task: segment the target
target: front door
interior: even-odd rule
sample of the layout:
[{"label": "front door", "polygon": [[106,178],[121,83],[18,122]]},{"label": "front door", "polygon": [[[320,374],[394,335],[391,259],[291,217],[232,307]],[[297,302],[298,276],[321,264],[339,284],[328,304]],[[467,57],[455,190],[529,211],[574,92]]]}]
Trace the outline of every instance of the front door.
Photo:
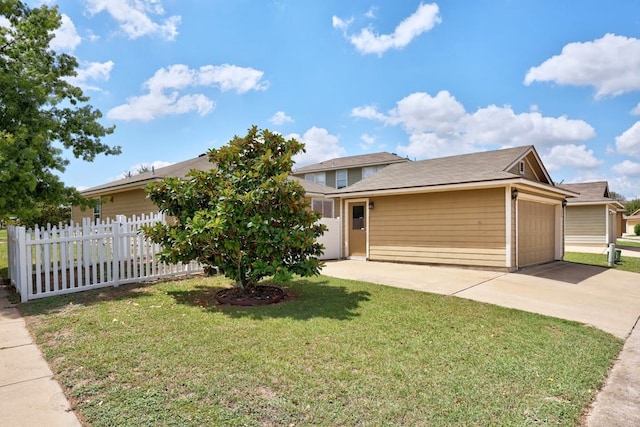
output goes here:
[{"label": "front door", "polygon": [[363,202],[350,205],[349,237],[349,256],[359,256],[366,257],[366,220],[365,216],[366,208],[366,204]]}]

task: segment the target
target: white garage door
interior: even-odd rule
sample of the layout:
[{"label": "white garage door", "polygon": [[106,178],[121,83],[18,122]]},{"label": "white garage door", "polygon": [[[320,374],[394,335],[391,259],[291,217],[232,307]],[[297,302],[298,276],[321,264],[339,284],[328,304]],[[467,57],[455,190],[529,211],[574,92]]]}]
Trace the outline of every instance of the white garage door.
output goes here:
[{"label": "white garage door", "polygon": [[518,261],[519,267],[523,267],[553,261],[555,258],[555,206],[526,200],[518,200]]}]

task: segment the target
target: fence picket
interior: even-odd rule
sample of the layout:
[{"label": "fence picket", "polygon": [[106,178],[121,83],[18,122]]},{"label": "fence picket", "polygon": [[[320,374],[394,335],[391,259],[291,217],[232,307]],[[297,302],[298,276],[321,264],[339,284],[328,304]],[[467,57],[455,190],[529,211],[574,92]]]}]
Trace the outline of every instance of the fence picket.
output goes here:
[{"label": "fence picket", "polygon": [[111,286],[143,280],[151,280],[203,270],[197,263],[169,265],[158,260],[159,247],[144,236],[140,231],[142,226],[167,221],[162,213],[128,218],[120,216],[114,221],[108,220],[104,222],[85,220],[80,224],[69,223],[56,226],[36,227],[32,230],[27,230],[23,227],[9,226],[8,233],[8,249],[9,279],[21,296],[21,301],[25,302],[31,299],[107,286]]}]

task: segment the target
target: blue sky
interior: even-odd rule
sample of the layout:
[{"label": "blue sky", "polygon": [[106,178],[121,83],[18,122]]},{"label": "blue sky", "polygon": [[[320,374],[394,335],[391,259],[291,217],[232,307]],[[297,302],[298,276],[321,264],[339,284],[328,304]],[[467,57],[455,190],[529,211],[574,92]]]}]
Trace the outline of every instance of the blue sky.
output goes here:
[{"label": "blue sky", "polygon": [[121,156],[100,157],[92,163],[72,160],[63,176],[65,183],[82,189],[111,181],[143,164],[159,166],[191,158],[246,132],[252,124],[304,140],[308,152],[297,159],[298,166],[341,156],[388,151],[417,160],[533,143],[555,182],[608,180],[610,189],[631,198],[640,197],[640,1],[499,0],[422,2],[405,0],[364,1],[324,0],[50,0],[43,3],[58,6],[64,23],[53,42],[57,50],[75,54],[81,65],[75,82],[91,97],[91,104],[103,112],[105,125],[116,124],[116,131],[103,142],[123,146]]}]

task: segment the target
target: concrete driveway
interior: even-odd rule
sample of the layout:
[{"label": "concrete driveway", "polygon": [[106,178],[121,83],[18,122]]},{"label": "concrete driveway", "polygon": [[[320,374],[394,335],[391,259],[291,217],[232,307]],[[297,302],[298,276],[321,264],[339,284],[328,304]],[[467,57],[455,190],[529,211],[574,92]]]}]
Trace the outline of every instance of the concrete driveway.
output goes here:
[{"label": "concrete driveway", "polygon": [[515,273],[511,273],[446,267],[387,263],[351,260],[326,262],[322,274],[334,277],[358,280],[440,294],[460,297],[589,324],[621,338],[627,338],[640,315],[640,274],[558,261],[553,263],[523,269]]},{"label": "concrete driveway", "polygon": [[640,376],[637,369],[640,364],[640,328],[635,327],[640,315],[640,274],[558,261],[553,263],[523,269],[515,273],[507,273],[447,267],[425,266],[348,260],[327,262],[321,274],[334,277],[357,280],[459,297],[575,321],[591,325],[626,340],[625,345],[609,375],[604,386],[589,409],[583,425],[587,427],[626,427],[632,425],[640,425]]}]

